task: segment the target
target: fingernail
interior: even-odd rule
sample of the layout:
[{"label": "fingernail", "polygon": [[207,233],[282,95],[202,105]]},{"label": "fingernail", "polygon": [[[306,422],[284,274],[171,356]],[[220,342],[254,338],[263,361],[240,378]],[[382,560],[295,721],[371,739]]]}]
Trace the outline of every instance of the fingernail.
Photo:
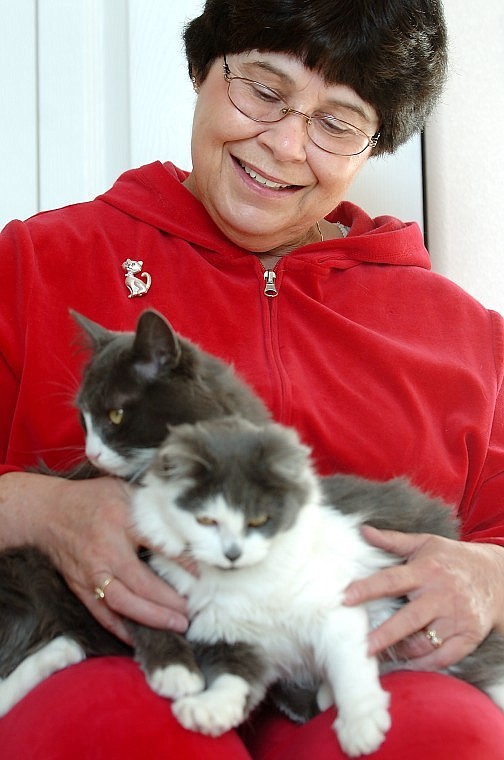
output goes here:
[{"label": "fingernail", "polygon": [[181,633],[185,633],[188,627],[188,619],[180,615],[172,615],[169,619],[167,627],[171,630],[175,632]]}]

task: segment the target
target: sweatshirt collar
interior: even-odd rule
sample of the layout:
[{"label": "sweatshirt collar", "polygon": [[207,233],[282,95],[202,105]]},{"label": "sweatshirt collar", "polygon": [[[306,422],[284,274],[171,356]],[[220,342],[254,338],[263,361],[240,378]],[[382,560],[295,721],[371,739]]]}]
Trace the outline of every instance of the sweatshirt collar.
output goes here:
[{"label": "sweatshirt collar", "polygon": [[[203,206],[182,184],[189,174],[170,163],[155,162],[123,173],[110,190],[97,197],[102,201],[133,217],[162,231],[207,249],[235,257],[243,257],[245,252],[230,242],[221,232],[207,213]],[[287,258],[308,261],[331,268],[343,269],[365,263],[417,266],[430,269],[430,259],[424,245],[421,230],[415,222],[404,223],[392,217],[383,216],[373,219],[352,202],[342,202],[327,218],[331,222],[339,221],[351,228],[346,238],[313,243],[290,253]]]}]

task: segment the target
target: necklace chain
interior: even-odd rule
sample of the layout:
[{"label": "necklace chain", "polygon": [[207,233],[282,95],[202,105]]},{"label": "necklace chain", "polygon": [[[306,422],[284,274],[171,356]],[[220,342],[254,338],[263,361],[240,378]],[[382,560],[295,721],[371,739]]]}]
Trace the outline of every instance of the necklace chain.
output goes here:
[{"label": "necklace chain", "polygon": [[[345,225],[340,222],[335,222],[334,224],[338,227],[341,233],[343,238],[345,238],[348,234],[349,229]],[[324,238],[320,225],[318,221],[316,221],[316,226],[318,233],[320,237],[320,242],[324,242]]]},{"label": "necklace chain", "polygon": [[320,225],[318,221],[316,221],[316,225],[320,238],[320,242],[324,242],[324,237],[320,227]]}]

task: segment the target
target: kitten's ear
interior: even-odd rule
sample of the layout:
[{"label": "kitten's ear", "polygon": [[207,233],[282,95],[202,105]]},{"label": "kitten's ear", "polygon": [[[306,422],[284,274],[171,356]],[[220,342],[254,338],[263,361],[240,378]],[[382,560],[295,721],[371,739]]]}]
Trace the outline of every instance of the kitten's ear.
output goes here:
[{"label": "kitten's ear", "polygon": [[72,309],[70,309],[70,313],[73,318],[82,329],[92,349],[98,350],[109,342],[114,336],[116,334]]},{"label": "kitten's ear", "polygon": [[263,440],[264,461],[268,462],[268,466],[270,473],[284,481],[296,483],[305,472],[310,463],[310,449],[302,443],[294,429],[272,424],[266,428],[267,433]]},{"label": "kitten's ear", "polygon": [[135,359],[135,365],[140,374],[147,379],[153,379],[162,367],[174,367],[179,364],[181,353],[181,345],[178,337],[166,319],[154,310],[144,311],[138,320],[133,347],[133,355]]},{"label": "kitten's ear", "polygon": [[159,477],[181,479],[188,479],[202,483],[208,478],[212,471],[212,463],[197,450],[197,445],[188,438],[187,441],[184,435],[179,435],[179,431],[183,432],[190,426],[181,425],[176,427],[168,426],[169,433],[175,429],[176,433],[172,436],[168,436],[167,443],[161,446],[157,453],[153,466]]}]

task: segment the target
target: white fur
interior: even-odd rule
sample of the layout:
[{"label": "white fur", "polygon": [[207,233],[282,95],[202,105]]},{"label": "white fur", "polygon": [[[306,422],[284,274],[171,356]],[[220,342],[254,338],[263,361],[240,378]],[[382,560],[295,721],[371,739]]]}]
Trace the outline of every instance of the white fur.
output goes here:
[{"label": "white fur", "polygon": [[203,733],[212,736],[218,736],[242,723],[247,715],[247,700],[250,690],[249,683],[237,675],[224,674],[215,679],[208,689],[196,695],[184,697],[176,701],[172,707],[173,712],[179,721],[185,728]]},{"label": "white fur", "polygon": [[504,710],[504,684],[502,683],[486,686],[484,690],[487,694],[497,705],[501,710]]},{"label": "white fur", "polygon": [[6,678],[0,681],[0,716],[4,715],[21,699],[46,678],[56,672],[85,659],[85,654],[79,645],[74,640],[61,636],[54,639],[38,651],[28,657]]},{"label": "white fur", "polygon": [[[377,659],[367,657],[367,634],[370,626],[389,616],[397,603],[392,600],[381,600],[365,607],[347,607],[342,604],[344,590],[351,580],[366,576],[396,560],[363,542],[356,518],[320,506],[315,490],[312,501],[301,510],[294,526],[269,538],[256,531],[246,538],[242,516],[221,500],[206,504],[201,513],[216,520],[217,525],[203,526],[198,524],[194,514],[173,504],[178,492],[187,486],[159,480],[151,471],[134,499],[134,511],[137,525],[149,540],[163,549],[155,564],[163,576],[187,595],[191,621],[187,635],[189,640],[246,642],[257,648],[269,668],[262,688],[247,696],[247,713],[262,699],[268,685],[282,677],[302,679],[308,673],[328,684],[320,693],[324,707],[335,701],[339,712],[334,727],[344,750],[351,756],[372,752],[380,745],[389,726],[388,695],[379,684]],[[206,690],[193,697],[185,697],[174,704],[174,712],[185,726],[214,735],[241,722],[246,715],[233,691],[235,684],[224,699],[224,688]],[[200,567],[199,577],[183,578],[166,556],[175,554],[188,544]],[[234,564],[223,554],[229,541],[240,542],[242,553]]]},{"label": "white fur", "polygon": [[164,668],[158,668],[146,677],[150,686],[159,695],[173,699],[178,699],[184,696],[195,694],[202,691],[204,688],[205,684],[201,673],[190,671],[182,665],[170,665]]}]

